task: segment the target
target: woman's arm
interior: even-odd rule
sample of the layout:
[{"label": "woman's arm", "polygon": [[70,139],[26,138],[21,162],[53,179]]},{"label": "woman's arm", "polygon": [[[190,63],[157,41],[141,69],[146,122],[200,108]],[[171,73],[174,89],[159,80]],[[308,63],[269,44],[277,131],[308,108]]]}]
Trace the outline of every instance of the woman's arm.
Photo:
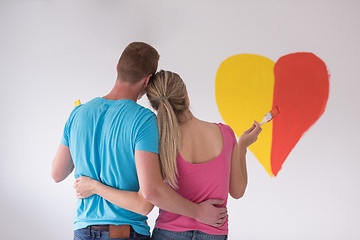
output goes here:
[{"label": "woman's arm", "polygon": [[144,215],[148,215],[153,209],[154,205],[145,199],[140,191],[136,192],[121,190],[108,186],[89,177],[82,176],[76,179],[74,186],[78,198],[86,198],[96,194],[102,197],[112,203],[122,208]]},{"label": "woman's arm", "polygon": [[231,164],[230,181],[229,193],[233,198],[237,199],[241,198],[244,194],[247,184],[247,175],[246,158],[247,148],[256,141],[258,136],[262,130],[259,124],[255,121],[251,128],[245,131],[242,135],[239,140],[235,145],[232,154]]}]

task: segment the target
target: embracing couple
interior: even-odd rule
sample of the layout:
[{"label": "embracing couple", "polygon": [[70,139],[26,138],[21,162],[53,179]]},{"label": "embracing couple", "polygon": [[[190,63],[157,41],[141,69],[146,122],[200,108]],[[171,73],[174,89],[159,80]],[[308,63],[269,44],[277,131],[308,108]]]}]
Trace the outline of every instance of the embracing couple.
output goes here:
[{"label": "embracing couple", "polygon": [[[86,240],[97,239],[227,239],[228,232],[227,203],[228,194],[237,199],[243,196],[247,183],[246,156],[247,147],[256,141],[261,129],[256,121],[237,141],[233,131],[229,126],[219,123],[210,123],[197,119],[191,112],[189,107],[190,103],[185,84],[178,74],[168,71],[157,71],[159,54],[152,46],[141,42],[133,42],[126,47],[119,60],[117,67],[117,78],[114,86],[108,95],[94,99],[74,108],[65,125],[62,140],[52,164],[52,178],[57,182],[63,181],[75,169],[75,187],[78,200],[74,223],[74,239]],[[155,204],[160,210],[151,238],[146,215],[150,213]],[[157,115],[136,103],[145,93]]]}]

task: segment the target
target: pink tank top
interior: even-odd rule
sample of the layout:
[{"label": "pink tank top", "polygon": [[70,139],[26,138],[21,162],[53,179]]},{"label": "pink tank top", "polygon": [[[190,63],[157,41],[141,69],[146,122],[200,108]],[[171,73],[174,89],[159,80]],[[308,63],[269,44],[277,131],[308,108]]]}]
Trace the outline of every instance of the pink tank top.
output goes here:
[{"label": "pink tank top", "polygon": [[[185,198],[197,204],[209,199],[221,199],[226,202],[220,207],[226,206],[228,197],[231,162],[231,154],[236,142],[236,139],[233,131],[229,126],[219,123],[218,125],[221,131],[223,138],[223,147],[221,153],[215,158],[207,162],[199,164],[192,164],[184,160],[179,153],[177,157],[178,177],[178,184],[179,188],[175,191]],[[191,218],[165,211],[160,208],[158,218],[157,218],[155,227],[162,229],[174,231],[183,231],[196,230],[215,235],[228,235],[228,218],[224,225],[219,228],[214,227],[203,224]]]}]

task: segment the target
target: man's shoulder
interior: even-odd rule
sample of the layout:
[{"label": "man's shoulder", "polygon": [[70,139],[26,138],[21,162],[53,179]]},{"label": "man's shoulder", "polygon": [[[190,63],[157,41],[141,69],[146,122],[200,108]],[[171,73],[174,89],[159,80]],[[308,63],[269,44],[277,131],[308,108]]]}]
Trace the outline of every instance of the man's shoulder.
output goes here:
[{"label": "man's shoulder", "polygon": [[76,107],[73,111],[74,113],[77,112],[76,109],[82,110],[86,112],[91,112],[95,111],[97,114],[99,111],[99,109],[105,110],[107,111],[110,107],[113,111],[117,111],[124,110],[125,115],[126,114],[130,114],[131,115],[133,119],[141,119],[146,120],[150,118],[155,118],[156,120],[156,116],[154,112],[148,108],[143,106],[132,100],[128,99],[124,99],[120,101],[116,101],[103,99],[99,97],[96,97],[87,102]]},{"label": "man's shoulder", "polygon": [[133,102],[134,106],[136,109],[136,111],[139,115],[144,116],[152,117],[156,117],[155,113],[151,110],[150,109],[139,104],[135,102]]}]

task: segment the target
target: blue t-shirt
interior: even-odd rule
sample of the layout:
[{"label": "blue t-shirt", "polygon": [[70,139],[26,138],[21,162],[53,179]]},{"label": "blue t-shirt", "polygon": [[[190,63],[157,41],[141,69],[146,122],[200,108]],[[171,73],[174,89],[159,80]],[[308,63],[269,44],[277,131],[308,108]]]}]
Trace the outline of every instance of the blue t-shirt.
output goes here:
[{"label": "blue t-shirt", "polygon": [[[82,176],[88,176],[109,186],[119,189],[138,192],[139,185],[134,157],[135,150],[140,150],[158,153],[159,137],[155,114],[151,111],[128,99],[114,100],[109,100],[98,97],[85,104],[75,107],[66,123],[63,136],[61,143],[69,147],[75,168],[75,178]],[[74,229],[86,228],[89,225],[112,224],[116,225],[125,224],[132,225],[135,231],[144,235],[150,235],[150,229],[146,221],[148,217],[121,208],[109,202],[96,194],[88,198],[78,200],[74,223]]]}]

